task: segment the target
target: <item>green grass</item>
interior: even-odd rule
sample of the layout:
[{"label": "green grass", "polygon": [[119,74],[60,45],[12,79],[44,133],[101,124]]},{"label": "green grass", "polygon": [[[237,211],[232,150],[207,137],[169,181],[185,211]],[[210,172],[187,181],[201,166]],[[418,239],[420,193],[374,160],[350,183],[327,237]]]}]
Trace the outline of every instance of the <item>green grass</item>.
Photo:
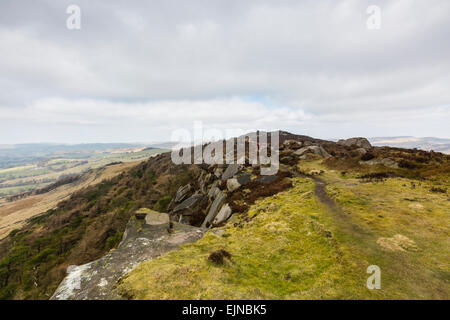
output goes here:
[{"label": "green grass", "polygon": [[[322,169],[326,172],[320,178],[327,182],[327,192],[338,204],[339,210],[333,210],[318,201],[314,194],[314,185],[311,179],[294,178],[294,188],[259,201],[251,207],[247,215],[233,216],[226,226],[206,233],[204,237],[196,243],[187,245],[162,257],[142,263],[133,271],[121,280],[118,290],[126,297],[133,299],[450,299],[450,247],[448,221],[450,206],[448,194],[432,193],[431,187],[446,180],[429,179],[418,185],[418,181],[404,178],[390,178],[383,182],[362,183],[356,178],[360,173],[352,171],[343,176],[340,172],[327,169],[320,161],[301,163],[302,170]],[[380,238],[390,238],[398,234],[405,236],[415,242],[415,248],[402,251],[392,251],[378,243]],[[368,290],[365,282],[369,276],[366,272],[368,265],[378,265],[381,270],[381,290]],[[216,266],[207,259],[210,253],[223,248],[232,255],[231,261],[227,261],[224,266]],[[411,188],[411,182],[416,184],[416,188]]]},{"label": "green grass", "polygon": [[[294,179],[294,188],[258,202],[250,209],[248,214],[252,219],[248,222],[241,221],[244,216],[236,217],[222,229],[222,236],[210,231],[197,243],[187,245],[162,257],[143,263],[120,282],[119,290],[126,296],[135,299],[319,299],[360,298],[369,293],[365,287],[364,268],[353,269],[338,245],[337,241],[329,230],[326,215],[313,195],[314,184],[308,179]],[[224,249],[233,256],[224,266],[216,266],[208,260],[209,253],[219,249]]]}]

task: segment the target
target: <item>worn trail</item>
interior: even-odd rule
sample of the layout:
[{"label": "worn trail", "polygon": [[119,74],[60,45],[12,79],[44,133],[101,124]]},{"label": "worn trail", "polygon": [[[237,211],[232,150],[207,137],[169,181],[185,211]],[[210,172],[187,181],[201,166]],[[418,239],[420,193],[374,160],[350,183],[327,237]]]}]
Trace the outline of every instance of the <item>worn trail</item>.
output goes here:
[{"label": "worn trail", "polygon": [[293,176],[297,177],[308,178],[313,180],[315,184],[315,194],[317,198],[321,203],[325,205],[329,212],[335,219],[338,225],[345,231],[349,231],[361,237],[372,237],[374,236],[371,231],[351,221],[351,216],[343,211],[341,207],[329,196],[326,190],[327,183],[319,177],[315,176],[306,175],[293,170],[284,166],[281,166],[282,169],[290,172]]}]

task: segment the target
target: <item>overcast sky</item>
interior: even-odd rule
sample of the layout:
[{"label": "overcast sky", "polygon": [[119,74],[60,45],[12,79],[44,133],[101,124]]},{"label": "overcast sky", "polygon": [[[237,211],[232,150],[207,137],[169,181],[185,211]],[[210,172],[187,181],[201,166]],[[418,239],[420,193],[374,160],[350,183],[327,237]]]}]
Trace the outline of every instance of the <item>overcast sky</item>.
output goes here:
[{"label": "overcast sky", "polygon": [[[357,0],[265,1],[225,0],[183,1],[45,0],[0,0],[0,143],[43,142],[143,142],[169,140],[173,130],[181,128],[191,129],[194,121],[202,121],[204,126],[223,130],[232,128],[273,130],[280,129],[321,138],[337,138],[355,136],[395,136],[400,135],[450,137],[450,0],[401,0],[373,1]],[[66,9],[72,3],[81,8],[81,30],[68,30]],[[380,30],[367,28],[368,5],[377,5],[381,10]]]}]

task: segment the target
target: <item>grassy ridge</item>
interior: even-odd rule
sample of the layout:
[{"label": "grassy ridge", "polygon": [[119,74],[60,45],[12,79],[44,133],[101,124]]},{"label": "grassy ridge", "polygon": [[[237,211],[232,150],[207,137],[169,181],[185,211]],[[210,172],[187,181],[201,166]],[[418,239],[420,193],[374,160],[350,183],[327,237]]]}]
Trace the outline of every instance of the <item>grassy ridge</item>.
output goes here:
[{"label": "grassy ridge", "polygon": [[[296,178],[292,189],[262,200],[253,205],[247,215],[240,215],[222,229],[210,231],[197,243],[184,246],[181,250],[175,251],[157,259],[143,263],[121,281],[119,289],[125,296],[135,299],[309,299],[344,298],[350,295],[355,298],[364,297],[364,266],[360,265],[353,269],[347,261],[348,257],[343,253],[332,233],[324,211],[313,194],[314,185],[311,180]],[[225,250],[231,254],[231,259],[222,266],[218,266],[208,260],[209,253],[220,249]]]},{"label": "grassy ridge", "polygon": [[[449,188],[448,177],[444,174],[437,179],[417,180],[397,177],[379,181],[362,181],[356,177],[362,174],[356,170],[348,172],[344,175],[337,171],[328,169],[321,161],[301,162],[300,170],[322,169],[326,172],[321,177],[327,184],[327,193],[337,201],[339,210],[331,210],[314,195],[314,185],[311,179],[294,178],[294,188],[257,202],[246,214],[236,216],[222,229],[209,231],[198,243],[188,245],[157,259],[142,263],[120,282],[119,291],[126,297],[133,299],[448,299],[450,295],[450,249],[448,218],[450,211],[450,202],[447,194],[432,192],[434,186]],[[368,290],[365,282],[369,276],[366,272],[368,265],[378,265],[381,269],[382,275],[381,290]],[[220,267],[207,259],[211,253],[222,249],[231,254],[231,259]],[[397,246],[388,246],[397,242],[399,238],[405,241]]]}]

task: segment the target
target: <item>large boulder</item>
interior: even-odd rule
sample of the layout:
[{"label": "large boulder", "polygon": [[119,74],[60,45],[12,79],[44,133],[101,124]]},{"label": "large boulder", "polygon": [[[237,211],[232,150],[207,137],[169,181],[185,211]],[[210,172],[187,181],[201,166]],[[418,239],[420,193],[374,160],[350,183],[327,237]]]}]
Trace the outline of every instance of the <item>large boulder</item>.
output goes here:
[{"label": "large boulder", "polygon": [[216,225],[217,225],[225,221],[232,215],[232,211],[229,205],[230,204],[224,204],[221,208],[214,220],[213,219],[213,224]]},{"label": "large boulder", "polygon": [[142,262],[159,256],[177,248],[183,244],[195,242],[202,237],[204,231],[199,228],[174,222],[170,223],[168,214],[151,211],[143,219],[131,218],[127,225],[121,242],[117,248],[111,251],[99,259],[80,266],[70,266],[67,270],[68,275],[61,283],[51,298],[53,300],[105,300],[124,299],[114,290],[119,279],[127,274]]},{"label": "large boulder", "polygon": [[208,199],[207,195],[199,194],[195,194],[189,198],[185,200],[174,208],[171,213],[171,220],[181,222],[189,222],[190,217],[194,216],[202,210],[203,206]]},{"label": "large boulder", "polygon": [[224,180],[230,179],[231,178],[235,176],[239,171],[240,165],[238,164],[230,164],[226,169],[222,175],[221,179]]},{"label": "large boulder", "polygon": [[227,180],[227,190],[231,192],[250,182],[251,180],[251,174],[241,174],[233,178],[231,178]]},{"label": "large boulder", "polygon": [[343,139],[338,140],[337,144],[347,146],[355,146],[359,148],[369,149],[372,147],[370,143],[366,138],[362,137],[353,137],[355,138]]},{"label": "large boulder", "polygon": [[241,185],[236,178],[230,178],[232,179],[228,179],[226,184],[229,192],[232,192],[240,188],[241,186]]},{"label": "large boulder", "polygon": [[197,204],[203,200],[204,200],[205,196],[201,194],[194,194],[194,195],[190,197],[184,201],[180,204],[175,207],[173,211],[174,213],[188,209],[193,209]]},{"label": "large boulder", "polygon": [[283,147],[288,148],[286,149],[296,150],[300,149],[302,147],[302,143],[301,141],[291,140],[287,140],[283,142]]}]

